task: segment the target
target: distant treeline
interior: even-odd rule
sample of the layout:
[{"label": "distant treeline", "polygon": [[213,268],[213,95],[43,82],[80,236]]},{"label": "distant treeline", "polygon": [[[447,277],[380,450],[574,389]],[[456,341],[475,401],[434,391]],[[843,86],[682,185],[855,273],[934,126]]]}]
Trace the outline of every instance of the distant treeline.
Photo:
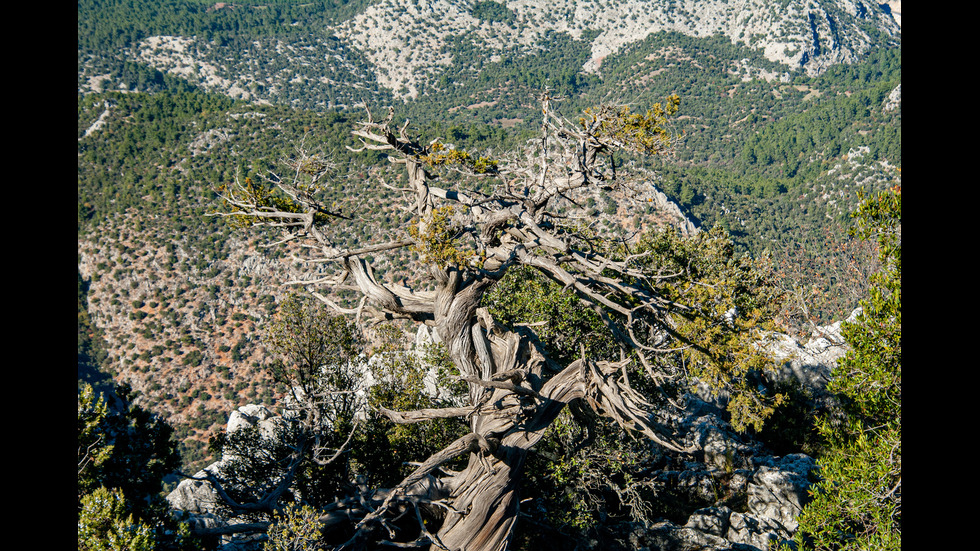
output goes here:
[{"label": "distant treeline", "polygon": [[125,48],[147,37],[156,35],[193,36],[212,41],[237,43],[264,36],[282,36],[308,33],[314,29],[348,19],[372,2],[372,0],[311,0],[300,2],[292,0],[241,0],[225,3],[223,8],[215,8],[218,3],[211,0],[78,0],[78,52],[92,52]]}]

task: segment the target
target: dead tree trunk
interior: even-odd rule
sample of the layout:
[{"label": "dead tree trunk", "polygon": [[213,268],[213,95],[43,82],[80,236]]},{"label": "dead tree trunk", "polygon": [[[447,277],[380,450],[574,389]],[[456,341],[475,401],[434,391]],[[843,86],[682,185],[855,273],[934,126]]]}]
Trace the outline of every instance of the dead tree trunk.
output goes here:
[{"label": "dead tree trunk", "polygon": [[[675,451],[691,451],[692,447],[676,442],[670,430],[653,421],[648,402],[630,387],[626,365],[636,361],[655,384],[674,376],[655,361],[656,356],[702,345],[680,334],[670,313],[715,316],[707,310],[683,302],[683,295],[663,295],[659,284],[692,275],[685,267],[647,267],[641,262],[649,253],[609,255],[593,247],[574,230],[561,225],[551,207],[556,199],[581,187],[627,185],[610,156],[617,148],[658,155],[670,149],[665,118],[676,110],[676,97],[641,116],[623,108],[599,108],[574,124],[556,115],[544,95],[542,137],[527,155],[504,167],[494,161],[447,148],[436,140],[426,145],[406,136],[407,123],[397,130],[390,126],[392,114],[378,122],[371,115],[353,132],[364,148],[387,151],[392,162],[403,164],[407,172],[406,205],[415,218],[410,237],[353,250],[333,246],[325,230],[333,214],[316,199],[315,190],[328,165],[292,161],[309,180],[272,182],[291,202],[273,202],[247,185],[222,191],[234,217],[285,230],[285,240],[306,240],[318,254],[315,262],[336,261],[341,268],[335,277],[316,281],[332,289],[355,290],[364,297],[357,308],[344,309],[319,292],[324,303],[362,319],[370,315],[408,319],[435,327],[461,379],[470,385],[467,407],[408,412],[380,411],[398,424],[442,417],[467,417],[471,433],[425,461],[397,487],[385,492],[383,502],[366,507],[346,548],[356,547],[381,533],[397,504],[425,502],[446,512],[435,534],[420,522],[423,535],[411,545],[458,551],[504,551],[518,516],[520,483],[528,453],[568,403],[581,399],[598,413]],[[626,359],[620,362],[595,362],[583,357],[562,367],[546,357],[529,328],[502,328],[480,304],[483,297],[511,268],[530,267],[565,288],[598,313]],[[418,291],[377,279],[363,254],[412,246],[434,282],[435,291]],[[429,170],[436,167],[496,180],[496,188],[491,194],[433,186]],[[450,476],[440,475],[440,465],[468,453],[468,467]],[[304,170],[313,164],[323,170]]]}]

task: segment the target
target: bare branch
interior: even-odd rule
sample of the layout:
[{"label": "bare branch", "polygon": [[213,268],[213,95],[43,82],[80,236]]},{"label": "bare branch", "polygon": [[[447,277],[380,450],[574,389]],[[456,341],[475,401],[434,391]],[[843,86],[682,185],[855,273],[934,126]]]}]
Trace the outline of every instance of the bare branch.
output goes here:
[{"label": "bare branch", "polygon": [[411,411],[400,412],[381,407],[377,410],[393,422],[399,424],[411,424],[441,418],[448,418],[467,417],[475,413],[477,409],[470,407],[438,408],[439,409],[423,409]]},{"label": "bare branch", "polygon": [[[387,493],[361,491],[357,503],[338,504],[329,522],[339,522],[341,508],[356,524],[354,536],[343,547],[365,547],[369,537],[388,538],[387,545],[503,550],[517,513],[517,489],[524,457],[567,405],[596,412],[672,451],[687,453],[695,450],[653,414],[655,400],[639,393],[645,385],[631,385],[629,369],[641,369],[670,401],[668,382],[685,375],[680,356],[710,348],[681,331],[683,317],[705,317],[712,330],[721,323],[699,297],[722,292],[718,282],[698,280],[689,266],[667,263],[659,267],[657,249],[611,240],[584,225],[569,227],[570,221],[557,216],[562,199],[614,188],[628,194],[632,188],[614,153],[621,149],[647,154],[666,154],[671,146],[665,118],[676,109],[676,98],[637,115],[625,107],[599,107],[575,122],[557,114],[554,96],[543,94],[541,136],[503,162],[451,148],[437,138],[424,143],[410,136],[408,120],[395,127],[392,108],[383,120],[376,120],[370,110],[351,133],[358,145],[348,149],[383,151],[407,176],[406,186],[380,185],[402,194],[400,206],[414,216],[408,238],[385,239],[349,247],[330,238],[330,225],[338,215],[317,202],[315,184],[325,184],[329,163],[304,153],[288,161],[289,179],[269,178],[276,194],[245,181],[220,192],[230,211],[220,215],[235,221],[271,227],[281,232],[280,242],[300,243],[298,256],[317,268],[335,262],[337,275],[299,278],[288,283],[303,285],[324,305],[342,314],[362,317],[409,319],[433,327],[453,364],[455,379],[469,383],[469,401],[465,406],[394,411],[383,407],[376,411],[395,423],[410,424],[433,419],[463,418],[472,431],[430,457]],[[484,295],[514,267],[530,267],[577,298],[578,303],[595,312],[624,355],[618,363],[581,357],[565,366],[556,365],[537,340],[535,323],[503,327],[480,305]],[[412,274],[429,286],[378,280],[368,256],[409,247],[420,255]],[[413,542],[398,541],[393,528],[395,516],[408,514],[414,506],[422,534]],[[447,509],[438,533],[429,533],[417,508],[424,500]],[[469,453],[469,466],[457,473],[444,473],[443,464]],[[355,308],[331,293],[355,290],[359,299]],[[467,189],[462,174],[483,177],[479,191]],[[631,502],[638,495],[634,486],[615,489],[622,499]],[[441,175],[440,187],[430,184]],[[641,368],[627,367],[634,360]]]}]

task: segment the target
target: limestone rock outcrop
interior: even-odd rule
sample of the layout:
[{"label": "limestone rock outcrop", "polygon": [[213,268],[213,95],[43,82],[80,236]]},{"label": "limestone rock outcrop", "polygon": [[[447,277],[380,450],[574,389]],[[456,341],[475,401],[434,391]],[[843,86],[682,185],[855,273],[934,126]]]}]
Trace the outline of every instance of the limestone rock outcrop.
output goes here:
[{"label": "limestone rock outcrop", "polygon": [[[802,454],[774,455],[761,443],[735,431],[725,420],[719,403],[691,396],[686,416],[678,420],[699,451],[689,456],[672,456],[668,466],[654,475],[653,483],[666,489],[675,514],[647,525],[621,524],[604,528],[607,533],[585,546],[591,549],[653,549],[717,551],[729,550],[764,551],[772,544],[791,539],[798,526],[796,519],[808,501],[808,489],[815,478],[816,464],[813,458]],[[841,332],[841,322],[819,328],[809,341],[801,344],[787,337],[776,339],[771,351],[776,358],[786,361],[781,376],[798,380],[818,396],[834,363],[846,350]],[[173,508],[190,514],[195,525],[207,527],[225,526],[238,520],[222,518],[215,489],[204,480],[184,480],[167,498]],[[282,418],[262,405],[247,405],[232,412],[227,425],[229,434],[247,427],[256,427],[262,435],[273,436]],[[435,338],[423,328],[416,336],[416,347],[421,350]],[[202,479],[208,471],[218,474],[229,457],[223,458],[195,476]],[[225,551],[247,550],[240,541],[229,541]],[[856,310],[848,319],[853,320],[861,310]]]},{"label": "limestone rock outcrop", "polygon": [[855,321],[862,309],[858,308],[853,311],[844,322],[839,321],[829,325],[816,327],[807,343],[801,343],[786,335],[780,334],[774,335],[774,339],[769,346],[769,351],[776,359],[784,362],[779,377],[784,380],[795,379],[817,396],[823,395],[833,367],[838,359],[846,353],[847,347],[842,332],[842,323],[851,323]]},{"label": "limestone rock outcrop", "polygon": [[[734,43],[758,50],[766,59],[786,66],[784,73],[773,73],[761,67],[732,68],[748,79],[759,77],[789,81],[792,72],[801,71],[816,77],[834,64],[855,62],[883,36],[900,40],[900,2],[881,3],[858,0],[630,0],[595,2],[587,0],[502,0],[496,3],[509,14],[508,21],[489,21],[475,12],[473,0],[420,0],[409,3],[398,0],[376,0],[352,17],[329,29],[331,37],[312,36],[298,49],[277,38],[254,42],[256,49],[274,50],[286,59],[288,68],[268,81],[198,53],[216,48],[203,37],[150,36],[140,41],[137,60],[167,73],[196,78],[200,86],[248,100],[259,86],[273,88],[291,83],[317,82],[324,85],[357,88],[377,84],[391,91],[397,98],[412,99],[454,67],[453,43],[461,39],[486,52],[489,62],[497,62],[510,48],[530,52],[546,48],[550,39],[561,32],[576,40],[588,40],[591,56],[580,69],[588,73],[601,73],[603,60],[658,32],[674,32],[701,38],[720,35]],[[346,83],[320,73],[305,73],[303,66],[330,64],[329,75],[347,74]],[[367,60],[369,68],[361,67],[360,59]]]},{"label": "limestone rock outcrop", "polygon": [[[221,506],[221,499],[212,484],[205,479],[209,473],[220,475],[222,467],[231,459],[227,455],[195,474],[193,478],[182,480],[178,485],[166,498],[174,512],[187,513],[194,528],[214,528],[236,523],[236,519],[227,518]],[[247,427],[256,427],[262,436],[268,438],[277,434],[277,426],[284,420],[264,406],[251,404],[242,406],[230,414],[225,433],[230,434]],[[233,551],[230,547],[227,551]]]}]

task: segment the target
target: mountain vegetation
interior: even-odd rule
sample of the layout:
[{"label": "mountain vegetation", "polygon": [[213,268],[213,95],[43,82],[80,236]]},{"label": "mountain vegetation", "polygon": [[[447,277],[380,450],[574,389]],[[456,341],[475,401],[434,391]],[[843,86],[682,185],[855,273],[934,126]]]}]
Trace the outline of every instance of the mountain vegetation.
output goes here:
[{"label": "mountain vegetation", "polygon": [[830,388],[842,398],[842,409],[819,419],[818,430],[829,446],[820,463],[822,478],[813,491],[814,499],[801,514],[797,541],[806,549],[900,549],[902,520],[901,447],[901,189],[895,189],[865,199],[853,215],[859,220],[855,232],[865,239],[873,239],[877,242],[882,269],[873,276],[869,299],[862,302],[863,311],[855,322],[845,327],[845,336],[852,350],[836,366]]},{"label": "mountain vegetation", "polygon": [[[382,539],[406,543],[390,523],[414,506],[420,532],[407,543],[459,549],[506,549],[512,537],[526,455],[571,400],[585,400],[594,412],[673,451],[694,450],[680,440],[655,403],[698,380],[731,395],[729,408],[735,427],[760,426],[783,397],[765,398],[750,383],[751,372],[767,369],[767,359],[755,345],[775,312],[775,288],[753,262],[736,257],[726,237],[703,233],[689,241],[675,239],[662,232],[633,244],[610,242],[556,212],[558,198],[591,186],[635,187],[641,180],[614,166],[616,150],[653,155],[668,153],[672,140],[665,123],[678,109],[677,95],[639,115],[621,107],[589,110],[575,127],[553,110],[545,93],[541,145],[506,163],[476,158],[433,140],[426,144],[395,128],[391,116],[377,122],[369,111],[352,132],[364,149],[388,152],[390,162],[405,167],[402,207],[412,214],[410,239],[372,240],[355,248],[338,247],[333,237],[339,215],[324,204],[318,191],[330,181],[331,164],[315,154],[288,160],[283,176],[273,175],[267,184],[238,181],[219,190],[227,209],[221,214],[241,226],[280,230],[271,238],[279,244],[299,243],[313,253],[298,258],[312,266],[335,265],[335,272],[303,279],[304,285],[339,314],[355,314],[360,323],[397,318],[433,326],[451,361],[453,377],[469,385],[463,407],[398,411],[383,407],[379,411],[397,425],[452,417],[467,419],[470,431],[431,456],[366,511],[342,507],[335,514],[352,523],[354,532],[341,547],[373,546],[381,527],[390,534]],[[549,355],[538,335],[498,323],[482,304],[486,292],[519,268],[560,285],[571,295],[570,310],[580,302],[596,314],[606,354],[600,356],[573,337],[581,350],[562,357]],[[353,356],[316,341],[306,344],[306,322],[276,334],[286,349],[304,352],[284,366],[303,427],[298,438],[314,450],[322,449],[317,434],[337,431],[336,415],[354,416],[351,406],[338,407],[336,394],[351,389],[317,373],[323,364]],[[406,247],[418,252],[416,274],[428,274],[418,285],[404,286],[375,278],[374,255]],[[272,510],[293,478],[287,474],[249,510]],[[442,465],[460,455],[470,458],[460,473],[439,476]],[[356,293],[348,307],[328,298],[341,290]],[[465,175],[488,178],[477,190],[465,185]],[[429,502],[440,502],[448,514],[430,510]],[[329,388],[310,386],[319,380]]]},{"label": "mountain vegetation", "polygon": [[[319,222],[330,218],[338,251],[411,239],[431,245],[361,253],[378,282],[435,291],[417,262],[472,263],[480,249],[454,245],[466,209],[432,210],[432,223],[422,228],[420,214],[397,208],[413,176],[388,161],[392,152],[356,147],[350,132],[371,108],[407,125],[397,139],[428,148],[425,171],[444,174],[434,187],[459,177],[458,192],[493,197],[492,179],[542,134],[540,94],[548,92],[554,113],[577,114],[597,105],[630,106],[622,115],[639,115],[662,98],[678,96],[677,111],[663,126],[674,138],[669,155],[649,157],[622,150],[612,157],[616,175],[641,174],[704,231],[700,243],[667,233],[642,245],[678,259],[712,258],[700,273],[719,277],[722,258],[769,258],[781,310],[771,313],[781,330],[804,339],[818,325],[844,318],[863,299],[866,324],[886,325],[896,312],[873,306],[877,296],[896,298],[894,269],[894,256],[877,256],[889,246],[848,234],[855,220],[888,219],[863,205],[859,219],[849,217],[862,200],[901,184],[901,32],[883,22],[881,6],[821,1],[809,20],[796,1],[773,2],[740,24],[747,30],[766,17],[768,31],[739,37],[713,3],[649,2],[635,5],[633,21],[603,3],[403,2],[340,0],[236,2],[82,0],[78,5],[78,373],[80,396],[88,384],[107,397],[123,382],[126,405],[166,419],[184,472],[194,472],[221,454],[220,436],[229,412],[246,403],[284,405],[296,381],[269,364],[283,346],[263,336],[293,304],[283,282],[306,276],[299,247],[272,247],[215,215],[224,190],[249,181],[257,190],[292,162],[299,172],[329,168],[329,184],[318,186]],[[609,517],[642,520],[672,513],[643,507],[656,501],[634,471],[656,463],[602,422],[585,432],[601,444],[588,450],[576,445],[584,417],[566,407],[527,460],[525,487],[542,497],[539,521],[583,535]],[[500,326],[533,328],[547,356],[567,366],[582,355],[618,362],[619,347],[594,310],[575,307],[563,284],[541,278],[526,267],[513,270],[484,295],[480,305]],[[427,457],[467,434],[466,424],[443,419],[428,430],[416,425],[341,426],[314,448],[355,450],[322,467],[305,464],[296,474],[311,495],[350,491],[351,474],[367,468],[382,487],[396,487],[407,475],[391,450],[410,452],[405,461]],[[617,185],[597,185],[554,210],[556,215],[584,217],[583,233],[603,255],[617,259],[610,244],[662,225],[657,211]],[[850,401],[857,394],[841,382],[844,410],[821,418],[821,445],[807,445],[830,473],[859,472],[863,467],[844,464],[842,449],[895,455],[893,421]],[[112,519],[138,542],[145,526],[161,534],[157,518],[133,504],[160,489],[127,490],[119,481],[86,482],[86,496],[100,489],[98,512],[79,488],[79,510]],[[403,375],[378,387],[369,404],[395,412],[451,407],[448,402],[434,403],[419,390],[418,365],[402,363],[387,369]],[[895,525],[900,538],[900,459],[897,477],[878,472],[890,486],[873,495],[898,515],[840,520],[848,526]],[[403,346],[401,329],[385,327],[363,334],[358,350],[371,357]],[[841,502],[815,508],[803,532],[820,541],[816,529]],[[535,546],[535,535],[518,528],[512,540]],[[849,365],[877,365],[876,349]],[[336,303],[354,309],[354,293],[343,291]],[[827,42],[827,20],[839,30],[838,42]],[[858,350],[869,338],[853,334],[848,341]],[[897,390],[882,400],[900,400],[900,351]],[[757,8],[758,1],[733,2],[732,8]],[[796,407],[789,401],[769,406],[784,412]],[[465,469],[460,458],[442,468]]]},{"label": "mountain vegetation", "polygon": [[127,387],[115,387],[104,393],[96,393],[91,385],[85,384],[78,394],[77,488],[78,496],[78,546],[84,550],[119,549],[146,550],[166,547],[191,550],[200,542],[189,534],[189,528],[174,517],[160,494],[162,481],[179,467],[180,460],[175,443],[171,438],[172,428],[160,418],[132,403]]}]

